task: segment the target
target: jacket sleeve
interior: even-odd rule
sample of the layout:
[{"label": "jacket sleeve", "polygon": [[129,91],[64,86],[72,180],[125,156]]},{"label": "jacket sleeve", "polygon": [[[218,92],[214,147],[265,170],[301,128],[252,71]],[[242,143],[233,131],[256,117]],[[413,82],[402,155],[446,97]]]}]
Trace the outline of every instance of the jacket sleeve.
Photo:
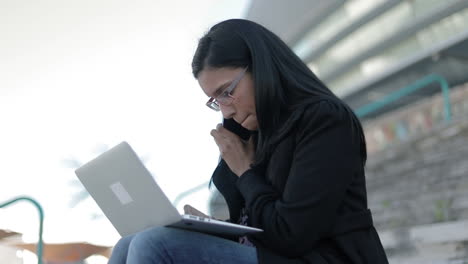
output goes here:
[{"label": "jacket sleeve", "polygon": [[[319,240],[325,236],[333,227],[337,214],[338,208],[344,198],[347,187],[361,164],[359,154],[359,142],[352,135],[352,123],[348,113],[341,107],[329,102],[320,102],[308,108],[299,122],[296,129],[296,144],[291,165],[283,193],[280,193],[267,182],[265,175],[261,175],[254,169],[247,170],[237,181],[237,186],[246,201],[250,225],[264,229],[263,233],[251,237],[280,254],[290,257],[300,256],[314,248]],[[282,175],[271,175],[275,177],[285,177]]]},{"label": "jacket sleeve", "polygon": [[218,190],[223,196],[227,204],[229,212],[229,219],[226,220],[233,223],[237,223],[240,215],[241,209],[244,203],[244,199],[239,191],[236,187],[236,183],[238,176],[233,173],[229,168],[225,161],[221,159],[216,169],[213,174],[212,178],[213,182]]}]

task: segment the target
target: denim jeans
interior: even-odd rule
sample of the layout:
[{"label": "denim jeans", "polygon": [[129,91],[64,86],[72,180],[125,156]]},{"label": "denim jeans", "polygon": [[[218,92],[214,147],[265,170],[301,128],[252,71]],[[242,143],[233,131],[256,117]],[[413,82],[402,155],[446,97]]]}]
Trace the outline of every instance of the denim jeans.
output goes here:
[{"label": "denim jeans", "polygon": [[257,264],[257,253],[255,248],[243,245],[233,241],[210,235],[168,227],[155,227],[121,239],[115,246],[108,264],[143,264],[158,263],[197,264],[201,263],[208,264],[216,263],[231,264],[237,264],[241,263],[252,264]]}]

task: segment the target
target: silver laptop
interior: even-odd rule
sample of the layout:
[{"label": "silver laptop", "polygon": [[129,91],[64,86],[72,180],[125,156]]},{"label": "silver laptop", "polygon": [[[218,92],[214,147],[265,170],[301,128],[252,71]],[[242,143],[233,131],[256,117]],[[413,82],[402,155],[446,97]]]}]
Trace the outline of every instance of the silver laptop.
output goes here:
[{"label": "silver laptop", "polygon": [[122,142],[79,168],[75,171],[76,175],[121,236],[127,236],[151,227],[164,226],[169,226],[218,235],[234,235],[239,236],[251,233],[262,232],[261,229],[190,215],[180,215],[160,188],[150,173],[127,142]]}]

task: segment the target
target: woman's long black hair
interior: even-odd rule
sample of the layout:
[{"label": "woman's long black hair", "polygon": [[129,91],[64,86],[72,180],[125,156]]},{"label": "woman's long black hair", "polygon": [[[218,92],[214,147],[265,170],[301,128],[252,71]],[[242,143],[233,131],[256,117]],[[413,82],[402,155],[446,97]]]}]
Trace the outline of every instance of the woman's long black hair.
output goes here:
[{"label": "woman's long black hair", "polygon": [[240,19],[231,19],[219,23],[212,27],[199,41],[192,63],[192,70],[194,77],[198,78],[199,73],[206,67],[214,68],[229,67],[235,68],[248,66],[248,70],[252,75],[255,91],[255,100],[258,125],[258,138],[256,156],[256,161],[263,160],[272,147],[273,134],[281,128],[284,116],[305,104],[312,98],[320,98],[327,97],[344,105],[353,120],[353,133],[357,132],[361,142],[361,156],[364,165],[367,157],[364,133],[360,122],[350,108],[333,94],[315,75],[299,57],[276,35],[264,27],[251,21]]}]

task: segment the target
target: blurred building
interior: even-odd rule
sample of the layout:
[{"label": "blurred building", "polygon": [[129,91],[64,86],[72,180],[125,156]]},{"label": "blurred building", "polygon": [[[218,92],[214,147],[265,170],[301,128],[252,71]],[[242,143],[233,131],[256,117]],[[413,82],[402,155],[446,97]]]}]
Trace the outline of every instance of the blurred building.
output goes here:
[{"label": "blurred building", "polygon": [[[336,94],[346,102],[359,114],[361,109],[394,95],[406,94],[398,99],[360,117],[364,126],[368,145],[369,159],[366,170],[368,187],[369,205],[373,212],[375,224],[380,233],[391,263],[466,263],[468,256],[468,161],[468,118],[468,12],[468,0],[329,0],[325,1],[313,0],[284,1],[280,0],[256,0],[252,2],[245,18],[262,24],[281,37],[310,68]],[[223,217],[228,217],[223,199],[218,193],[214,192],[210,204],[210,213]],[[445,82],[450,86],[449,104],[445,103],[441,88]],[[447,119],[446,109],[451,109],[451,116]]]},{"label": "blurred building", "polygon": [[0,229],[0,263],[17,264],[22,264],[23,260],[19,254],[18,256],[18,251],[20,251],[16,248],[11,246],[12,243],[17,243],[22,241],[22,234],[16,232],[5,230]]},{"label": "blurred building", "polygon": [[[111,248],[106,246],[101,246],[88,243],[84,242],[77,242],[73,243],[69,243],[53,244],[43,243],[43,264],[83,264],[87,263],[86,259],[94,255],[100,255],[108,259],[111,252]],[[23,249],[35,253],[37,252],[37,244],[33,243],[17,243],[13,246],[19,249]]]},{"label": "blurred building", "polygon": [[[392,0],[332,0],[326,1],[300,0],[293,3],[277,0],[254,0],[247,14],[247,18],[263,24],[281,37],[335,93],[349,103],[354,109],[376,100],[381,96],[411,83],[429,74],[437,73],[445,77],[452,87],[468,81],[468,63],[467,59],[468,39],[468,0],[410,0],[406,1]],[[438,89],[426,89],[421,94],[413,95],[415,99],[432,93]]]},{"label": "blurred building", "polygon": [[[99,255],[108,259],[110,255],[112,247],[96,245],[84,242],[78,242],[76,243],[48,244],[43,243],[43,263],[45,264],[49,263],[57,264],[61,263],[66,264],[77,264],[86,263],[86,259],[95,255]],[[0,229],[0,263],[17,264],[22,264],[27,260],[23,260],[24,249],[36,255],[37,249],[37,245],[34,243],[24,243],[22,240],[22,234],[16,232]]]}]

